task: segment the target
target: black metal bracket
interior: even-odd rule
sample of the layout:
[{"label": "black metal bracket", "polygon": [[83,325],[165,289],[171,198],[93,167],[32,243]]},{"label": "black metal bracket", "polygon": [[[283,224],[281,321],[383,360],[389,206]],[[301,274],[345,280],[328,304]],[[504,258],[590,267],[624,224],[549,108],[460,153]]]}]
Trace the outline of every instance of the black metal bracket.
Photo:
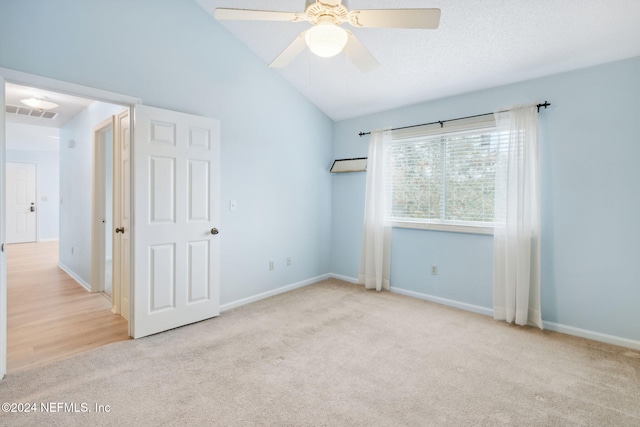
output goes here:
[{"label": "black metal bracket", "polygon": [[538,114],[540,112],[540,108],[543,107],[546,109],[547,107],[551,105],[551,104],[546,101],[545,102],[541,104],[537,104],[537,110]]}]

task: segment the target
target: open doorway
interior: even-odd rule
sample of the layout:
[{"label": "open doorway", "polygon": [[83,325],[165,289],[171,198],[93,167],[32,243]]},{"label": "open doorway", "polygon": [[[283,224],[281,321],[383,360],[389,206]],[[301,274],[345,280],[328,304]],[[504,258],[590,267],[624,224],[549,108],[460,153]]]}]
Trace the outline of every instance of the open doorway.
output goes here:
[{"label": "open doorway", "polygon": [[[113,219],[107,212],[113,210],[112,180],[113,174],[112,149],[114,129],[110,125],[96,141],[93,134],[94,128],[104,122],[114,123],[114,116],[129,108],[122,106],[6,83],[6,162],[33,162],[39,172],[36,186],[35,239],[29,243],[7,244],[7,371],[57,359],[72,354],[129,337],[127,320],[115,313],[112,301],[113,277],[111,260],[113,249]],[[51,109],[25,106],[22,101],[28,99],[45,100],[59,105]],[[96,282],[93,261],[98,255],[102,261],[100,280]],[[94,235],[95,217],[100,217],[99,235]],[[100,240],[100,254],[96,254],[93,238]],[[92,202],[97,196],[101,202],[99,213]],[[51,189],[51,183],[58,183],[57,189]]]},{"label": "open doorway", "polygon": [[[6,69],[0,68],[0,92],[5,89],[4,82],[48,88],[85,97],[117,103],[125,109],[115,117],[117,140],[123,142],[114,151],[114,201],[120,200],[120,210],[114,208],[114,222],[119,238],[114,240],[113,275],[113,301],[123,301],[120,308],[123,318],[128,318],[128,335],[139,338],[220,315],[220,241],[217,237],[220,217],[220,121],[215,119],[142,105],[140,100],[129,96]],[[60,223],[59,267],[70,253],[92,256],[90,250],[85,251],[82,242],[92,242],[88,232],[79,232],[78,247],[69,246],[69,241],[62,238],[63,214]],[[0,300],[0,376],[6,374],[7,358],[6,332],[8,322],[6,299]],[[0,297],[7,295],[6,255],[3,251],[5,239],[5,217],[0,216]],[[77,143],[80,137],[66,131],[60,133],[60,150],[84,146]],[[5,132],[0,128],[0,177],[4,178],[5,160]],[[65,189],[62,171],[74,171],[79,162],[63,164],[61,155],[60,189]],[[74,193],[60,193],[60,206],[67,205],[78,196]],[[78,221],[70,223],[76,232],[86,217],[71,209]],[[84,175],[75,178],[74,185],[84,188],[90,178]],[[0,186],[0,208],[5,208],[4,186]],[[186,273],[189,280],[177,280],[176,272]],[[122,293],[120,298],[116,297],[116,285],[120,281]],[[132,216],[134,212],[139,220],[133,227]],[[0,127],[4,128],[5,121],[0,113]],[[117,245],[121,256],[115,255]]]}]

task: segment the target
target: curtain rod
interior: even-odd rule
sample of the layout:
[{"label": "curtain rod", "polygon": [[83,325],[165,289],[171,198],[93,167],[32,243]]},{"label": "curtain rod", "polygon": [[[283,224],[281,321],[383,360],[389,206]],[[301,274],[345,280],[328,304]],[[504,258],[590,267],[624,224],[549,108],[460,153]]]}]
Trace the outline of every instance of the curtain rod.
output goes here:
[{"label": "curtain rod", "polygon": [[[441,121],[436,121],[434,122],[408,126],[396,128],[392,128],[391,131],[406,129],[415,127],[431,125],[436,124],[440,124],[442,128],[445,122],[455,121],[467,119],[479,117],[486,116],[494,114],[495,113],[486,113],[484,114],[474,115],[470,116],[452,119]],[[551,104],[546,101],[544,103],[538,104],[536,106],[539,114],[541,106],[542,107],[546,108],[551,105]],[[361,137],[365,135],[368,135],[372,132],[360,132],[359,135]]]}]

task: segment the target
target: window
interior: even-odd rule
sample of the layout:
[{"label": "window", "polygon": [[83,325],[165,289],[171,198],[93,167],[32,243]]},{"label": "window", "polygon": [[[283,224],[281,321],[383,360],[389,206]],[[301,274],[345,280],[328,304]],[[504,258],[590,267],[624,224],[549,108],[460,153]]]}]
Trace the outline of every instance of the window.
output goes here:
[{"label": "window", "polygon": [[386,220],[394,226],[480,233],[491,233],[494,219],[495,169],[497,133],[492,115],[477,118],[428,126],[394,131],[393,142],[385,149],[385,180],[388,202]]}]

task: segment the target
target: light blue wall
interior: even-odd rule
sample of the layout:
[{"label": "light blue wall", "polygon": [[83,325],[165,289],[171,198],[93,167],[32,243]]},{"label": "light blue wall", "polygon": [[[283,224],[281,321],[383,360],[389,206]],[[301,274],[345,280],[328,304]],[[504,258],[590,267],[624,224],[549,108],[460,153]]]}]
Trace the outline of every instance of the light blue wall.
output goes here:
[{"label": "light blue wall", "polygon": [[93,149],[92,145],[93,129],[102,122],[113,115],[123,111],[124,107],[100,102],[94,102],[65,124],[60,130],[60,217],[59,262],[90,288],[91,278],[92,194],[93,167]]},{"label": "light blue wall", "polygon": [[[366,156],[366,139],[358,138],[357,132],[385,126],[399,126],[482,113],[524,102],[549,100],[554,106],[540,114],[543,200],[543,314],[544,320],[640,341],[640,273],[635,264],[640,257],[640,202],[638,198],[640,135],[640,58],[431,102],[335,124],[191,1],[181,0],[74,0],[25,0],[0,2],[0,66],[138,97],[146,104],[221,119],[222,129],[222,276],[221,303],[227,303],[332,271],[350,277],[357,277],[364,196],[364,174],[327,175],[332,158]],[[491,237],[408,230],[394,230],[392,285],[488,308],[491,304]],[[441,273],[435,278],[426,271],[435,262]],[[230,213],[226,207],[230,199],[237,200],[238,210]],[[293,267],[284,267],[285,257],[293,257]],[[276,261],[276,271],[268,271],[268,260]]]},{"label": "light blue wall", "polygon": [[[221,304],[227,303],[330,272],[331,218],[331,179],[327,171],[331,161],[332,121],[251,52],[194,2],[187,0],[23,0],[0,2],[0,66],[137,97],[145,104],[220,119],[222,143],[221,152],[222,217],[220,221],[222,262]],[[237,200],[237,211],[231,213],[226,206],[231,199]],[[276,270],[268,271],[268,260],[275,261]],[[292,256],[293,265],[285,268],[285,258]]]},{"label": "light blue wall", "polygon": [[[367,156],[367,138],[359,138],[358,132],[387,126],[396,127],[484,113],[516,104],[548,100],[553,106],[539,114],[542,176],[542,304],[543,320],[567,326],[638,341],[640,334],[640,236],[640,57],[623,61],[431,102],[336,123],[334,131],[334,154],[336,158]],[[492,236],[487,236],[401,229],[393,229],[391,286],[490,309],[492,305]],[[333,177],[333,234],[332,273],[357,278],[361,240],[365,181],[364,174],[342,174]],[[428,269],[435,263],[439,268],[439,276],[432,276]]]},{"label": "light blue wall", "polygon": [[59,202],[59,153],[55,151],[15,150],[6,150],[6,162],[13,162],[32,163],[36,164],[37,184],[37,241],[54,240],[58,239]]}]

